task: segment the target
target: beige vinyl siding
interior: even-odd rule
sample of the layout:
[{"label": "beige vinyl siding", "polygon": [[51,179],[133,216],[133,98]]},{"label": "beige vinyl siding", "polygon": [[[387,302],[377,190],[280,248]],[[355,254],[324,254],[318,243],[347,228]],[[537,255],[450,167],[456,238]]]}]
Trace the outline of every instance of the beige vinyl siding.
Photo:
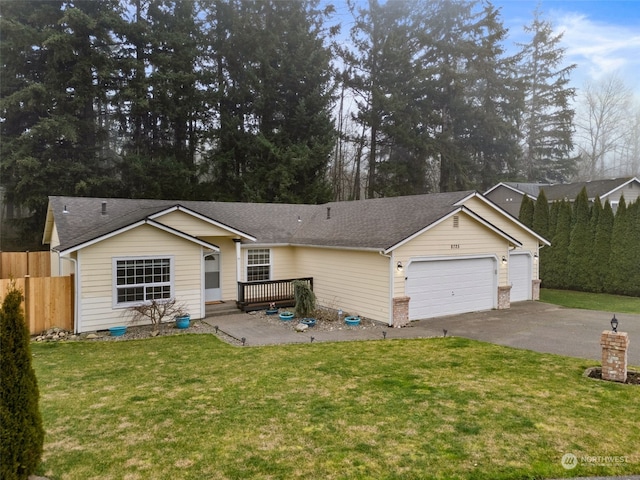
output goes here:
[{"label": "beige vinyl siding", "polygon": [[633,182],[621,189],[616,191],[609,196],[604,199],[603,204],[606,200],[618,202],[623,195],[627,205],[636,201],[640,196],[640,186],[635,182]]},{"label": "beige vinyl siding", "polygon": [[202,220],[187,213],[179,211],[174,211],[156,218],[155,221],[186,233],[193,236],[201,237],[205,236],[210,237],[221,237],[234,235],[227,230]]},{"label": "beige vinyl siding", "polygon": [[[55,251],[50,250],[51,255],[50,259],[51,265],[51,276],[62,276],[63,274],[60,268],[59,255]],[[60,243],[55,222],[54,222],[51,233],[50,244],[50,249],[57,247]]]},{"label": "beige vinyl siding", "polygon": [[82,274],[79,288],[80,292],[80,331],[92,331],[105,329],[112,326],[126,324],[126,308],[113,308],[113,259],[127,257],[173,257],[173,266],[174,292],[178,301],[185,304],[192,318],[203,318],[201,297],[202,291],[201,281],[202,275],[202,248],[198,245],[147,225],[143,225],[139,227],[85,248],[79,252],[78,258]]},{"label": "beige vinyl siding", "polygon": [[299,276],[309,276],[302,272],[297,273],[295,254],[294,248],[290,247],[276,247],[271,249],[271,275],[272,279],[285,279],[296,278]]},{"label": "beige vinyl siding", "polygon": [[296,254],[300,276],[311,276],[314,280],[314,290],[320,305],[336,309],[342,309],[344,313],[360,315],[367,318],[387,323],[389,319],[389,259],[375,252],[301,247],[296,247]]},{"label": "beige vinyl siding", "polygon": [[[501,266],[500,259],[504,256],[508,256],[509,246],[508,241],[464,213],[459,213],[458,227],[454,227],[454,218],[450,217],[394,251],[394,262],[402,261],[405,273],[409,263],[412,259],[440,257],[447,258],[453,257],[496,256],[500,265],[498,275],[498,285],[508,285],[508,269]],[[394,277],[394,297],[400,297],[405,295],[405,286],[404,275],[396,273]]]},{"label": "beige vinyl siding", "polygon": [[[515,223],[512,220],[477,198],[470,198],[465,204],[475,213],[479,215],[495,226],[513,237],[522,243],[523,247],[517,247],[516,250],[521,252],[525,251],[529,252],[532,256],[538,252],[539,240],[526,230]],[[538,263],[534,261],[534,266],[532,274],[534,279],[539,279],[538,267]]]}]

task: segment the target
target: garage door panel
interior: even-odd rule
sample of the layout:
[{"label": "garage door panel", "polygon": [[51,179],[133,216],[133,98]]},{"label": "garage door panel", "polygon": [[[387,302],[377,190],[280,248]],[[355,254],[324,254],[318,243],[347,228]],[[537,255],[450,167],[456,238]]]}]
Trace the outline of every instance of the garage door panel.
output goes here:
[{"label": "garage door panel", "polygon": [[510,301],[513,302],[532,300],[532,268],[530,255],[526,254],[518,254],[516,255],[511,255],[509,259],[509,277],[512,287],[510,293]]},{"label": "garage door panel", "polygon": [[430,318],[447,315],[494,308],[496,295],[495,270],[495,261],[491,258],[478,258],[476,259],[462,259],[414,262],[410,264],[407,279],[407,294],[410,298],[410,319]]}]

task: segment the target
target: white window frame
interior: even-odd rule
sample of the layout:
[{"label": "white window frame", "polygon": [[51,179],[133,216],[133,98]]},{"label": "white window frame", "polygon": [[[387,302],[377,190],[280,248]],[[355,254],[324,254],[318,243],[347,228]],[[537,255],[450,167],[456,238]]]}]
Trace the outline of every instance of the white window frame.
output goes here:
[{"label": "white window frame", "polygon": [[[252,248],[246,250],[245,261],[245,277],[247,282],[258,281],[266,281],[271,280],[272,268],[272,250],[269,248]],[[267,267],[267,278],[251,279],[252,276],[250,275],[249,271],[251,267]],[[268,257],[267,262],[250,263],[250,261],[252,254],[263,255],[265,254],[261,252],[265,252]]]},{"label": "white window frame", "polygon": [[[113,296],[112,300],[113,308],[125,308],[142,305],[147,301],[149,301],[153,298],[147,296],[149,288],[169,287],[169,297],[162,298],[161,300],[168,301],[175,298],[175,266],[174,257],[170,255],[157,255],[152,256],[112,257],[112,284]],[[163,260],[169,260],[169,281],[157,281],[130,283],[118,285],[118,264],[123,261],[132,262],[165,261]],[[142,300],[138,300],[126,302],[126,301],[119,302],[119,290],[126,288],[142,288],[144,297]]]}]

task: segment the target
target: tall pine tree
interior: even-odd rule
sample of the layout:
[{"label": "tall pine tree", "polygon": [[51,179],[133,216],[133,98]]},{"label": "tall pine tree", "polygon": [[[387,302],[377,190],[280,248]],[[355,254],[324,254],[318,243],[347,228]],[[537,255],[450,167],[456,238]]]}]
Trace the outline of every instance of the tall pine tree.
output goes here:
[{"label": "tall pine tree", "polygon": [[575,159],[571,155],[574,111],[571,107],[571,101],[575,94],[575,89],[569,86],[570,75],[576,65],[564,65],[564,49],[559,46],[563,34],[554,34],[551,23],[541,18],[541,12],[536,9],[532,23],[524,28],[531,36],[530,42],[521,45],[520,60],[520,77],[524,83],[525,95],[525,106],[520,124],[523,135],[523,157],[521,172],[529,182],[563,182],[575,171]]}]

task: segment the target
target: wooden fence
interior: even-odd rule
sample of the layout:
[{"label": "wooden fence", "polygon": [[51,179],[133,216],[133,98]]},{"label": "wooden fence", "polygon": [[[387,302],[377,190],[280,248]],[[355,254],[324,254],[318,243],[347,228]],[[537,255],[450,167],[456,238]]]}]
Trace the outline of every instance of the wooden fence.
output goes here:
[{"label": "wooden fence", "polygon": [[0,279],[16,278],[22,278],[28,275],[32,277],[49,277],[51,274],[50,252],[46,251],[38,251],[36,252],[0,252]]},{"label": "wooden fence", "polygon": [[3,300],[12,281],[15,281],[16,287],[22,291],[24,299],[22,305],[26,320],[31,334],[38,334],[50,328],[57,327],[72,331],[74,327],[74,277],[69,275],[64,277],[26,277],[13,280],[5,279],[0,279],[0,299]]}]

